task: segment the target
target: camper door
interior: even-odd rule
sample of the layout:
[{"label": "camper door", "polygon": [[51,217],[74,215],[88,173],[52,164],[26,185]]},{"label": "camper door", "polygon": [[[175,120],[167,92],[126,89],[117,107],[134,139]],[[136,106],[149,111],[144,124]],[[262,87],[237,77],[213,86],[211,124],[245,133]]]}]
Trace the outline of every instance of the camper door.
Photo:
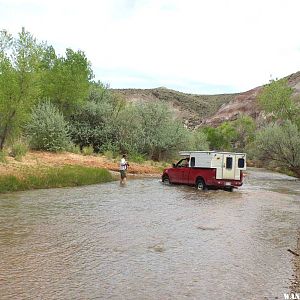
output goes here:
[{"label": "camper door", "polygon": [[235,155],[229,154],[224,154],[223,159],[223,179],[235,179],[235,159],[236,159]]}]

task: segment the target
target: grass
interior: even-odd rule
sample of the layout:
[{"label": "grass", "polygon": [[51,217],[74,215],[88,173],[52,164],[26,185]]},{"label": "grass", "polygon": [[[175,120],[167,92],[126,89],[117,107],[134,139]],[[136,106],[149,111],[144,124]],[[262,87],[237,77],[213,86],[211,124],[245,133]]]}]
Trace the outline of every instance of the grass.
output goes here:
[{"label": "grass", "polygon": [[5,175],[0,176],[0,193],[36,189],[54,188],[63,187],[70,187],[109,182],[115,180],[108,170],[104,169],[80,166],[71,166],[67,165],[62,167],[49,167],[37,170],[35,169],[28,169],[20,174],[23,176]]}]

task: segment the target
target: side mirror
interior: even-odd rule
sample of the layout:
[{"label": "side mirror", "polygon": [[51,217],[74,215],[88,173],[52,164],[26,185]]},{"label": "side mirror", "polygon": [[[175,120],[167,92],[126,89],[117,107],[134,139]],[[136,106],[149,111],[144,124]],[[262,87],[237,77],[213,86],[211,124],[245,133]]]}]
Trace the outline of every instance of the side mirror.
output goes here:
[{"label": "side mirror", "polygon": [[176,168],[176,164],[174,162],[172,165],[173,168]]}]

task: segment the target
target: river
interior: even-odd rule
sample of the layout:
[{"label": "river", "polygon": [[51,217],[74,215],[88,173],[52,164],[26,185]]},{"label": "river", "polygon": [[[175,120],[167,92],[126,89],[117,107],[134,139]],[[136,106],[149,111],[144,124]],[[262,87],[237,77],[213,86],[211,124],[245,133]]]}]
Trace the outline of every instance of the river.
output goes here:
[{"label": "river", "polygon": [[290,293],[294,274],[293,256],[287,249],[295,249],[300,228],[300,181],[287,176],[263,170],[250,169],[243,187],[231,193],[224,191],[197,191],[194,187],[164,185],[157,179],[130,179],[125,187],[119,186],[118,182],[74,188],[27,191],[0,195],[0,299],[9,299],[284,299],[284,293]]}]

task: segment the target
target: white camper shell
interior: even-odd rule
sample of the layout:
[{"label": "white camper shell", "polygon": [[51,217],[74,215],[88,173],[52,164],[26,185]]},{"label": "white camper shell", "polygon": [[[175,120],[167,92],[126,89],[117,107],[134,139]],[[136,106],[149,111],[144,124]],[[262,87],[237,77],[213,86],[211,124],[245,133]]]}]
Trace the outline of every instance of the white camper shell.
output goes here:
[{"label": "white camper shell", "polygon": [[246,153],[223,152],[213,151],[179,151],[180,156],[189,157],[189,167],[196,168],[216,168],[216,179],[223,179],[240,180],[241,176],[241,171],[246,170]]}]

